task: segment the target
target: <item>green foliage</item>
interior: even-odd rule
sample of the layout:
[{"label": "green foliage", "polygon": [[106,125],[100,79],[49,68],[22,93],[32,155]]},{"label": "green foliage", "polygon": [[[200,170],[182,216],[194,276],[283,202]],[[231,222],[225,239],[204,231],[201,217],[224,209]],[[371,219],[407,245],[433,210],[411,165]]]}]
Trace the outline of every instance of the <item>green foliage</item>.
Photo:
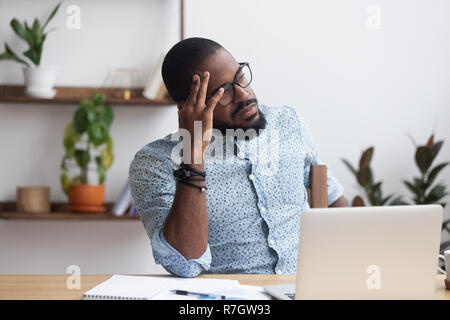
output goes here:
[{"label": "green foliage", "polygon": [[[432,167],[433,163],[440,151],[444,143],[442,140],[435,143],[434,138],[434,134],[432,134],[425,145],[416,146],[415,158],[415,162],[420,172],[420,176],[416,177],[413,177],[412,181],[403,180],[403,183],[412,194],[412,198],[413,204],[439,204],[445,207],[447,203],[443,202],[443,198],[448,195],[446,188],[446,186],[440,183],[435,184],[437,176],[450,162],[443,162]],[[450,231],[450,220],[443,221],[442,230]],[[441,252],[450,246],[450,241],[441,243]]]},{"label": "green foliage", "polygon": [[[443,162],[438,164],[433,167],[434,162],[442,147],[444,142],[442,140],[435,143],[434,139],[434,135],[431,135],[426,144],[417,146],[414,157],[415,161],[420,173],[419,177],[413,177],[412,181],[403,180],[403,183],[412,194],[412,198],[413,204],[439,204],[445,207],[447,202],[443,202],[443,198],[449,194],[444,184],[440,183],[435,184],[438,175],[450,162]],[[381,205],[407,205],[410,204],[402,200],[402,196],[397,197],[389,203],[387,202],[394,196],[392,195],[383,198],[381,190],[381,182],[374,182],[372,171],[370,165],[374,151],[373,146],[364,151],[361,157],[358,170],[353,167],[351,163],[344,159],[342,160],[347,167],[355,176],[359,184],[364,190],[370,205],[376,206]],[[352,202],[352,206],[365,206],[364,201],[360,196],[356,196]],[[442,230],[450,233],[450,220],[445,220],[442,225]],[[450,241],[442,242],[440,250],[443,251],[450,246]]]},{"label": "green foliage", "polygon": [[[112,108],[106,103],[104,95],[96,93],[90,98],[85,98],[80,101],[78,109],[75,111],[72,122],[67,125],[64,134],[63,143],[66,153],[63,158],[61,167],[63,171],[61,178],[61,184],[64,191],[67,194],[71,184],[88,184],[88,164],[94,159],[97,166],[98,180],[98,184],[104,184],[106,177],[106,172],[112,164],[114,159],[113,150],[113,141],[110,136],[109,132],[114,116]],[[80,174],[70,180],[68,177],[68,169],[65,162],[69,159],[74,159],[76,164],[80,169]],[[77,146],[83,137],[86,139],[86,146],[81,147]]]},{"label": "green foliage", "polygon": [[433,185],[438,175],[450,162],[444,162],[432,167],[434,161],[443,145],[443,141],[434,142],[434,135],[431,135],[426,145],[416,146],[415,159],[416,164],[420,172],[420,177],[415,177],[410,181],[404,180],[403,183],[413,195],[412,199],[414,204],[430,204],[437,203],[445,207],[446,203],[441,200],[449,194],[446,190],[446,186],[439,184]]},{"label": "green foliage", "polygon": [[[383,197],[381,188],[382,182],[375,182],[372,170],[370,166],[374,152],[374,147],[370,147],[362,153],[357,170],[349,161],[342,159],[342,160],[347,167],[355,176],[358,183],[363,189],[367,199],[372,206],[395,205],[407,204],[401,200],[401,196],[392,199],[393,194]],[[351,203],[357,206],[365,206],[364,201],[361,196],[356,196]]]},{"label": "green foliage", "polygon": [[[15,18],[11,19],[10,25],[18,37],[25,41],[28,45],[28,49],[22,53],[26,57],[36,66],[40,65],[41,58],[43,49],[43,45],[47,36],[48,32],[45,32],[46,27],[56,14],[61,4],[61,1],[53,10],[43,25],[36,17],[30,27],[27,22],[21,23]],[[30,66],[28,62],[20,58],[16,53],[12,51],[5,42],[5,51],[0,54],[0,60],[11,60],[25,65],[29,67]]]},{"label": "green foliage", "polygon": [[19,63],[21,63],[27,66],[29,66],[28,62],[19,58],[16,53],[13,52],[5,42],[5,50],[4,52],[0,54],[0,60],[10,60],[15,61]]}]

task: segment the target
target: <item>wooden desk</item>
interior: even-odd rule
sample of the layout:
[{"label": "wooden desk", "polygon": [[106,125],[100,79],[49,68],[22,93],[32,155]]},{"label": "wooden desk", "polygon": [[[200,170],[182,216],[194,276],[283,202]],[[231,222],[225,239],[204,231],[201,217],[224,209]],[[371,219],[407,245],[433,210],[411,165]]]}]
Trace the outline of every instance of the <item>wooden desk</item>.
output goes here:
[{"label": "wooden desk", "polygon": [[[81,275],[81,289],[75,289],[71,290],[66,288],[66,281],[69,275],[0,275],[0,300],[25,300],[34,299],[38,300],[42,299],[47,300],[78,300],[82,298],[83,293],[109,278],[112,275]],[[220,275],[199,275],[200,278],[232,279],[237,280],[242,284],[261,286],[276,284],[289,284],[295,282],[295,275],[279,275],[265,274],[261,275],[251,274],[222,274]],[[446,290],[444,283],[445,275],[438,275],[436,282],[436,290],[435,299],[440,300],[450,300],[450,290]]]}]

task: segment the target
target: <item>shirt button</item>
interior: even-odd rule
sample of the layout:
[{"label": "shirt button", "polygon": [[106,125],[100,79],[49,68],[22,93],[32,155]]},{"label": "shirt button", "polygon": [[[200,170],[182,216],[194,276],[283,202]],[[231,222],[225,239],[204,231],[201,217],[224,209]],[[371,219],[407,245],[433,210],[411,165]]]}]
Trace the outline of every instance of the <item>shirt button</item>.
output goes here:
[{"label": "shirt button", "polygon": [[255,175],[251,174],[248,176],[249,180],[252,180],[253,182],[254,178],[254,176]]},{"label": "shirt button", "polygon": [[261,207],[260,210],[263,214],[264,213],[266,212],[266,209],[263,207]]},{"label": "shirt button", "polygon": [[282,274],[282,270],[280,269],[276,272],[280,275]]},{"label": "shirt button", "polygon": [[239,152],[238,155],[238,156],[240,159],[244,159],[245,158],[245,154],[243,152]]},{"label": "shirt button", "polygon": [[274,240],[270,240],[269,242],[272,246],[273,245],[275,244]]}]

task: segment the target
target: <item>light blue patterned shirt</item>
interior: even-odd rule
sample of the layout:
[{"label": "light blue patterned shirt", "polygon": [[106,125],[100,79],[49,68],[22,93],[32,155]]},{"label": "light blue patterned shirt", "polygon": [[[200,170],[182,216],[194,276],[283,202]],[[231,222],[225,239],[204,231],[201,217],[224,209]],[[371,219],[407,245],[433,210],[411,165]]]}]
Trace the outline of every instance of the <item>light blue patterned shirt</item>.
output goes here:
[{"label": "light blue patterned shirt", "polygon": [[[132,196],[152,245],[155,262],[162,265],[169,273],[185,277],[193,277],[203,272],[210,273],[267,273],[290,274],[296,273],[301,214],[308,207],[306,187],[310,187],[310,165],[320,164],[308,127],[301,117],[290,107],[268,107],[260,105],[261,111],[265,114],[267,121],[266,130],[256,138],[232,140],[233,149],[230,156],[226,141],[213,140],[209,147],[216,147],[215,151],[206,152],[205,163],[207,192],[208,232],[208,246],[202,256],[196,259],[187,260],[165,240],[162,230],[164,222],[170,211],[176,190],[176,181],[172,171],[179,168],[180,159],[174,159],[174,148],[181,146],[177,136],[170,135],[150,143],[137,152],[131,164],[129,172],[129,181]],[[343,189],[328,167],[328,201],[329,205],[343,195]],[[224,151],[221,155],[218,147],[222,147]]]}]

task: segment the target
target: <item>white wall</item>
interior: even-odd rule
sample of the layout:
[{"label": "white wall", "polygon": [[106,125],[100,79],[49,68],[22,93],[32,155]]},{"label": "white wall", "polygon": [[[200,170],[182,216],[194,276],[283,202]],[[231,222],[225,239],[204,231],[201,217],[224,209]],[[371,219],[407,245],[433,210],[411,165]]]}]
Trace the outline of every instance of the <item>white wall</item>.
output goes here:
[{"label": "white wall", "polygon": [[[57,29],[47,37],[42,64],[56,64],[60,68],[57,83],[63,85],[81,85],[100,86],[107,75],[117,68],[124,67],[137,68],[143,83],[163,51],[167,51],[179,38],[179,1],[144,0],[122,1],[65,1],[52,23]],[[148,237],[140,221],[102,221],[91,222],[69,221],[2,221],[0,223],[0,273],[65,273],[66,267],[73,264],[79,265],[83,273],[166,273],[160,266],[155,266]],[[16,185],[50,185],[52,201],[67,201],[59,183],[60,163],[63,153],[62,136],[65,127],[71,120],[76,106],[64,105],[0,104],[0,201],[15,200]],[[164,107],[121,106],[114,108],[115,118],[111,131],[115,144],[115,161],[107,174],[106,187],[106,201],[115,201],[127,179],[129,163],[137,150],[147,143],[175,130],[177,126],[176,106]],[[16,1],[0,0],[0,41],[7,41],[18,53],[24,50],[9,26],[12,17],[31,20],[36,16],[44,19],[57,2],[24,0]],[[0,83],[22,83],[22,74],[18,65],[6,62],[0,62]],[[81,30],[66,29],[66,8],[73,3],[81,8]]]},{"label": "white wall", "polygon": [[[307,1],[231,0],[227,1],[185,0],[186,37],[201,36],[214,39],[227,48],[239,61],[250,61],[254,75],[253,88],[261,103],[293,105],[310,125],[321,159],[326,162],[344,185],[346,198],[351,199],[357,192],[356,181],[339,159],[344,157],[356,164],[363,149],[371,145],[375,146],[373,165],[376,179],[383,181],[384,193],[408,193],[400,182],[418,174],[413,160],[414,148],[405,133],[409,133],[422,144],[434,129],[438,138],[446,140],[438,161],[450,160],[450,128],[447,123],[450,118],[450,36],[450,1],[400,0],[391,1],[323,0]],[[107,73],[118,67],[130,67],[138,69],[143,80],[152,69],[159,55],[178,40],[178,0],[91,1],[65,1],[60,12],[52,23],[58,29],[49,35],[45,47],[43,63],[59,65],[58,85],[101,85]],[[139,221],[78,222],[70,221],[0,221],[0,273],[64,273],[67,265],[78,264],[84,273],[145,273],[164,272],[154,265],[148,239]],[[65,126],[71,119],[75,106],[10,104],[0,104],[0,200],[14,200],[16,185],[50,184],[52,201],[65,201],[59,185],[59,166],[63,151],[61,137]],[[116,158],[106,180],[106,201],[115,201],[126,179],[130,160],[141,146],[176,129],[176,109],[164,107],[149,108],[128,106],[114,107],[115,119],[112,129]],[[43,19],[57,1],[0,0],[0,41],[6,40],[17,51],[24,49],[8,25],[11,18],[31,19],[36,15]],[[18,64],[0,62],[0,83],[22,83],[22,76]],[[65,9],[72,4],[80,5],[82,18],[81,30],[67,30]],[[368,5],[380,6],[381,30],[373,30],[366,27]],[[450,182],[450,169],[441,174],[441,181]]]}]

